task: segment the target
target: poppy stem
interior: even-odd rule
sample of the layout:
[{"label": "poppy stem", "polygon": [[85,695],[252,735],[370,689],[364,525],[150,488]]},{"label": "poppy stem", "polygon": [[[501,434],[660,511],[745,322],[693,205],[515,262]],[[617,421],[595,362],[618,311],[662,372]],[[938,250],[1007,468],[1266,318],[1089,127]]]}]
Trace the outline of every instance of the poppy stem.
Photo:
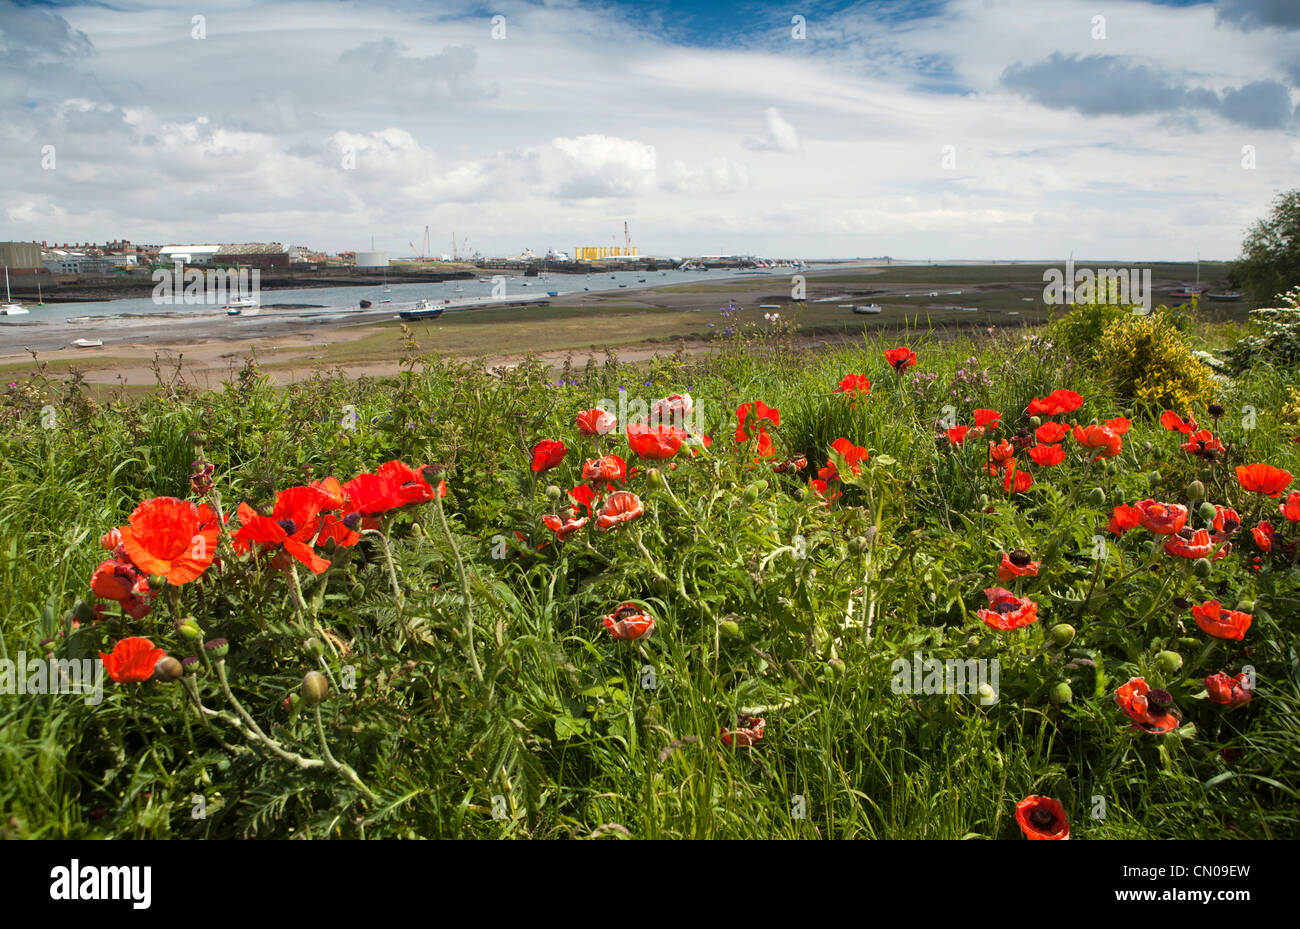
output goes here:
[{"label": "poppy stem", "polygon": [[378,798],[359,778],[354,769],[349,765],[337,761],[331,752],[325,735],[319,703],[315,707],[315,719],[317,732],[326,764],[335,771],[341,774],[373,802],[377,802]]},{"label": "poppy stem", "polygon": [[1220,641],[1216,638],[1212,638],[1194,663],[1188,669],[1188,674],[1201,668],[1205,663]]},{"label": "poppy stem", "polygon": [[475,678],[480,684],[485,680],[477,658],[474,642],[474,624],[469,583],[464,564],[444,512],[441,496],[435,494],[434,500],[440,524],[453,554],[462,594],[462,601],[465,624],[467,652]]},{"label": "poppy stem", "polygon": [[[381,530],[364,530],[363,534],[373,535],[378,538],[381,549],[384,555],[390,581],[398,609],[399,615],[404,609],[404,598],[397,577],[389,541]],[[439,502],[439,510],[441,513],[441,506]]]}]

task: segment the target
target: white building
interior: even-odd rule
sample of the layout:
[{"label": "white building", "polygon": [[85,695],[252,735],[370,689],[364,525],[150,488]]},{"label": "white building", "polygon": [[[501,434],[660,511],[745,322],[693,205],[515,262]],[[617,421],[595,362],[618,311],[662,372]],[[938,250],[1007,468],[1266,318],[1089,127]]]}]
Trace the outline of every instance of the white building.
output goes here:
[{"label": "white building", "polygon": [[215,255],[223,247],[219,245],[169,245],[160,249],[160,262],[164,264],[171,264],[178,260],[188,264],[211,264]]}]

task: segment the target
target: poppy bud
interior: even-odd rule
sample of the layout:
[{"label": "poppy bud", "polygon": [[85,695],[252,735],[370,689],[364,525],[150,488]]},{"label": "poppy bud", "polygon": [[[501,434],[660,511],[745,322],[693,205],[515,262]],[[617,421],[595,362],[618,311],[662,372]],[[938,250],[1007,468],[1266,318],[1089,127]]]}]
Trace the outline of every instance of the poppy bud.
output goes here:
[{"label": "poppy bud", "polygon": [[719,628],[722,634],[730,638],[739,638],[741,635],[741,630],[739,625],[735,620],[725,619],[719,622]]},{"label": "poppy bud", "polygon": [[1041,417],[1037,416],[1030,417],[1029,423],[1031,427],[1036,429],[1042,425],[1042,421]]},{"label": "poppy bud", "polygon": [[178,680],[185,673],[181,662],[174,657],[166,656],[157,662],[154,669],[154,678],[160,682],[167,683]]},{"label": "poppy bud", "polygon": [[1198,474],[1199,479],[1203,481],[1207,481],[1212,479],[1214,475],[1214,471],[1212,467],[1201,468]]},{"label": "poppy bud", "polygon": [[184,617],[176,621],[175,625],[177,630],[185,639],[193,641],[202,638],[202,632],[201,628],[193,617]]},{"label": "poppy bud", "polygon": [[198,658],[190,656],[181,660],[181,665],[183,673],[188,676],[192,676],[197,674],[200,668],[200,663]]},{"label": "poppy bud", "polygon": [[837,657],[827,660],[828,667],[833,675],[837,676],[844,675],[846,668],[844,661]]},{"label": "poppy bud", "polygon": [[984,683],[979,686],[977,692],[983,703],[988,704],[996,702],[997,696],[996,691],[988,683]]},{"label": "poppy bud", "polygon": [[204,643],[204,648],[207,652],[210,658],[217,661],[223,660],[227,655],[229,651],[229,644],[227,640],[223,638],[218,638]]},{"label": "poppy bud", "polygon": [[1186,487],[1187,498],[1190,503],[1196,503],[1205,499],[1206,489],[1204,484],[1199,480],[1195,480]]},{"label": "poppy bud", "polygon": [[1143,542],[1142,547],[1146,554],[1149,555],[1153,554],[1156,548],[1156,544],[1153,540],[1148,540]]},{"label": "poppy bud", "polygon": [[1251,600],[1246,600],[1244,599],[1238,602],[1235,609],[1239,612],[1253,613],[1256,608],[1256,603]]},{"label": "poppy bud", "polygon": [[314,706],[322,702],[328,694],[328,683],[324,675],[316,671],[310,671],[304,676],[301,689],[301,695],[304,702],[310,706]]},{"label": "poppy bud", "polygon": [[149,587],[154,590],[162,590],[167,583],[166,577],[162,575],[148,575],[148,581]]},{"label": "poppy bud", "polygon": [[555,485],[548,485],[545,491],[547,497],[552,500],[559,500],[562,495],[561,489]]},{"label": "poppy bud", "polygon": [[323,643],[317,637],[311,637],[304,642],[304,647],[313,657],[318,659],[322,657],[325,649]]},{"label": "poppy bud", "polygon": [[1101,506],[1105,504],[1106,498],[1104,489],[1099,487],[1094,487],[1090,492],[1088,496],[1088,501],[1095,506]]},{"label": "poppy bud", "polygon": [[1193,565],[1193,569],[1196,576],[1203,579],[1211,576],[1212,570],[1212,565],[1208,558],[1198,558]]},{"label": "poppy bud", "polygon": [[48,654],[53,654],[56,644],[54,638],[45,638],[40,643],[41,648]]},{"label": "poppy bud", "polygon": [[1160,671],[1166,674],[1172,674],[1178,671],[1183,665],[1183,657],[1175,651],[1163,650],[1156,655],[1156,664]]},{"label": "poppy bud", "polygon": [[990,499],[988,494],[980,494],[979,501],[981,508],[987,507],[990,503]]},{"label": "poppy bud", "polygon": [[1050,634],[1051,641],[1058,647],[1064,647],[1069,645],[1074,639],[1076,635],[1076,630],[1072,625],[1063,623],[1055,626],[1051,629]]},{"label": "poppy bud", "polygon": [[1215,519],[1217,512],[1217,508],[1211,503],[1207,501],[1202,504],[1198,510],[1198,514],[1203,521],[1209,522]]},{"label": "poppy bud", "polygon": [[359,512],[353,512],[345,515],[342,520],[345,527],[352,531],[356,531],[361,524],[363,515]]},{"label": "poppy bud", "polygon": [[758,488],[753,485],[749,485],[746,489],[743,495],[744,502],[749,503],[753,503],[757,501],[759,493]]},{"label": "poppy bud", "polygon": [[865,536],[857,536],[849,540],[848,544],[850,549],[860,554],[866,552],[870,545],[870,541]]},{"label": "poppy bud", "polygon": [[647,478],[652,486],[663,486],[664,482],[661,471],[657,468],[652,468],[647,471]]},{"label": "poppy bud", "polygon": [[1147,476],[1149,484],[1154,487],[1154,486],[1158,485],[1161,480],[1161,475],[1159,471],[1152,471]]},{"label": "poppy bud", "polygon": [[1070,703],[1072,700],[1072,691],[1068,683],[1064,682],[1059,682],[1050,690],[1050,699],[1052,703],[1057,705]]}]

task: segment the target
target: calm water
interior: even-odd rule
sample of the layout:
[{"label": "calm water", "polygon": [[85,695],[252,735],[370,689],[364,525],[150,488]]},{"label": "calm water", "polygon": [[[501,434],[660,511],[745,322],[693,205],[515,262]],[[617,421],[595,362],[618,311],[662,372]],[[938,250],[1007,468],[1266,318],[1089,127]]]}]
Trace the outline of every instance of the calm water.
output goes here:
[{"label": "calm water", "polygon": [[[390,293],[384,294],[382,285],[263,290],[260,295],[261,306],[284,304],[311,305],[310,309],[271,311],[271,315],[309,316],[322,319],[343,318],[352,315],[384,316],[410,307],[425,298],[440,304],[450,299],[450,309],[473,309],[475,304],[493,306],[491,272],[486,270],[479,272],[481,278],[437,283],[392,284]],[[18,317],[0,317],[0,331],[18,329],[30,331],[51,326],[96,327],[111,323],[111,329],[156,326],[166,317],[188,322],[200,317],[225,317],[224,302],[204,304],[157,304],[149,297],[38,306],[27,304],[31,314]],[[527,278],[518,274],[505,275],[506,297],[546,297],[547,291],[557,291],[561,300],[565,295],[618,290],[622,284],[630,291],[676,283],[735,279],[784,278],[787,282],[796,271],[786,268],[739,274],[735,269],[697,272],[671,270],[666,272],[627,271],[587,275],[557,274]],[[361,299],[369,299],[373,305],[364,311],[358,306]],[[391,303],[379,303],[386,296]]]}]

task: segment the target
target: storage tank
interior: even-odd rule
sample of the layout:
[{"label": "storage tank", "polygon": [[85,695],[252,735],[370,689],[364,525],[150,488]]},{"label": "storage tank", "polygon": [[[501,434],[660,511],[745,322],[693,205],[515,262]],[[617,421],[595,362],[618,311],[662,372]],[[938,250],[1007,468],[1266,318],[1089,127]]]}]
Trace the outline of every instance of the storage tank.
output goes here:
[{"label": "storage tank", "polygon": [[389,259],[387,253],[378,251],[358,251],[356,254],[356,267],[361,268],[387,267],[389,264]]}]

